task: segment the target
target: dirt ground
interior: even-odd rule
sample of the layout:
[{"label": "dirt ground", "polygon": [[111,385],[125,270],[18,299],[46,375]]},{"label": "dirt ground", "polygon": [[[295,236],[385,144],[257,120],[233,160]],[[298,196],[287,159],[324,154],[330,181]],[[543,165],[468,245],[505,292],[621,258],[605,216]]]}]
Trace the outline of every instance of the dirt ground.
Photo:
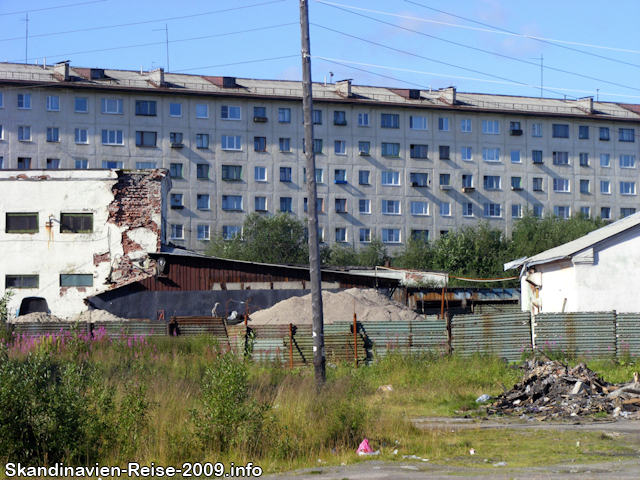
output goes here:
[{"label": "dirt ground", "polygon": [[[640,456],[636,460],[614,460],[601,463],[556,465],[545,467],[513,468],[507,466],[481,470],[463,467],[430,464],[426,462],[408,461],[389,462],[371,461],[340,467],[320,467],[262,477],[266,479],[293,480],[361,480],[410,480],[419,479],[442,480],[463,479],[486,480],[502,479],[507,480],[556,480],[571,479],[589,480],[640,479]],[[506,422],[490,420],[477,421],[461,418],[441,418],[425,417],[412,420],[418,428],[436,428],[467,429],[471,428],[492,429],[537,429],[571,431],[596,431],[622,438],[629,444],[637,444],[640,448],[640,420],[601,421],[575,424],[565,423],[515,422]]]}]

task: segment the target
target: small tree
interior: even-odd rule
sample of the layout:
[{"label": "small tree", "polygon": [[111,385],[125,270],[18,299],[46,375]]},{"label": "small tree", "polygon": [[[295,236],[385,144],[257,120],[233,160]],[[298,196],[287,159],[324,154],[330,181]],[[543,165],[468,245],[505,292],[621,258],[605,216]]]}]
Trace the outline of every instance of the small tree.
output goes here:
[{"label": "small tree", "polygon": [[0,298],[0,323],[6,323],[8,319],[8,303],[15,293],[12,289],[7,289],[4,294],[2,298]]}]

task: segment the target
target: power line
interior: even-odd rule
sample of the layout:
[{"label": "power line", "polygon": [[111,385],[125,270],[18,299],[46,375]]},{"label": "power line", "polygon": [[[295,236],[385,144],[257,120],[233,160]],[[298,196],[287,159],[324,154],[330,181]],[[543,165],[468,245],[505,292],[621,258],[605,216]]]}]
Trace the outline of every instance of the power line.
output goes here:
[{"label": "power line", "polygon": [[220,67],[237,65],[244,64],[256,63],[266,61],[276,60],[288,58],[299,57],[299,53],[294,55],[276,57],[240,62],[229,63],[210,66],[179,70],[174,72],[175,73],[185,72],[210,68],[216,68]]},{"label": "power line", "polygon": [[[356,12],[353,12],[331,4],[326,4],[330,7],[372,20],[377,22],[414,33],[423,36],[439,40],[474,50],[506,58],[527,64],[537,66],[537,64],[512,57],[488,51],[475,47],[447,40],[404,27]],[[547,69],[584,78],[633,90],[640,91],[640,89],[593,77],[552,67],[547,67]],[[457,67],[461,69],[465,67]]]},{"label": "power line", "polygon": [[[73,33],[77,33],[90,31],[124,27],[151,23],[164,22],[171,20],[179,20],[189,18],[198,17],[231,11],[278,3],[286,1],[287,0],[272,0],[272,1],[220,10],[189,15],[172,17],[163,19],[150,20],[109,26],[95,27],[68,31],[43,34],[36,35],[32,35],[32,38],[52,36]],[[23,37],[14,37],[16,38],[0,39],[0,42],[17,40],[21,40]]]},{"label": "power line", "polygon": [[0,16],[13,15],[18,14],[35,12],[49,10],[64,8],[83,5],[104,2],[108,0],[95,0],[91,1],[73,4],[59,6],[51,7],[47,7],[38,9],[34,9],[25,11],[21,11],[5,13],[0,13]]}]

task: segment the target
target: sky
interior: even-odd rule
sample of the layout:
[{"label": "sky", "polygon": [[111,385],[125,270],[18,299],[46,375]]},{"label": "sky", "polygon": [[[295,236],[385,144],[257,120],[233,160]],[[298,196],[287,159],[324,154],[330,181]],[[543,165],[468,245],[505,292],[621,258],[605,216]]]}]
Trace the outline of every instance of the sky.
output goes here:
[{"label": "sky", "polygon": [[[639,0],[616,0],[610,3],[599,0],[536,0],[309,0],[310,30],[313,80],[319,82],[352,79],[354,84],[408,88],[435,89],[454,86],[461,92],[572,99],[590,96],[602,101],[640,104],[640,36],[637,29],[640,7]],[[299,0],[192,0],[179,2],[166,0],[0,0],[0,61],[49,64],[69,59],[72,66],[145,71],[160,67],[178,73],[264,79],[301,80]]]}]

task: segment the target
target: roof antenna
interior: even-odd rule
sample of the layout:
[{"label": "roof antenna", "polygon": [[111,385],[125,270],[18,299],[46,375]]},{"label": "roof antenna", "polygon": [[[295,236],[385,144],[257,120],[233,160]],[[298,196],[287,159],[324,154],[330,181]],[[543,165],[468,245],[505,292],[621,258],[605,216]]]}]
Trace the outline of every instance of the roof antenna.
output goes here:
[{"label": "roof antenna", "polygon": [[25,46],[25,64],[28,63],[28,24],[29,20],[28,17],[28,13],[26,13],[26,17],[25,19],[21,19],[21,21],[24,21],[26,26]]},{"label": "roof antenna", "polygon": [[333,84],[333,79],[332,81],[334,74],[331,70],[329,73],[330,73],[330,84]]}]

